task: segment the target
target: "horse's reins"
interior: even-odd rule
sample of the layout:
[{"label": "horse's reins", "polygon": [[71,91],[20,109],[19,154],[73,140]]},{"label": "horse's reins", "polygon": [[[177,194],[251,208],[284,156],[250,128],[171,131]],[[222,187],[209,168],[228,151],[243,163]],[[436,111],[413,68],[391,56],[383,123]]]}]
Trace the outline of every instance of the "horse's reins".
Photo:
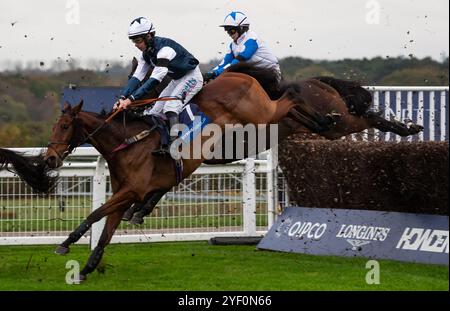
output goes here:
[{"label": "horse's reins", "polygon": [[[172,96],[169,97],[165,97],[148,99],[138,100],[133,101],[128,107],[135,108],[133,107],[138,107],[153,103],[159,101],[161,101],[182,100],[178,97]],[[93,134],[96,131],[100,128],[107,123],[108,123],[120,112],[124,110],[125,109],[116,109],[105,121],[98,129],[94,130]]]},{"label": "horse's reins", "polygon": [[[165,97],[148,99],[138,100],[133,101],[128,107],[135,108],[133,107],[138,107],[150,104],[159,101],[160,101],[183,100],[178,97],[172,96],[168,97]],[[99,126],[91,133],[87,134],[84,140],[79,143],[78,146],[75,146],[73,149],[85,143],[90,139],[99,131],[112,120],[113,120],[116,115],[125,110],[122,108],[118,108]],[[66,155],[71,152],[67,150],[61,155],[52,145],[64,144],[65,145],[71,145],[71,142],[51,141],[47,144],[47,148],[51,148],[58,156],[62,161]]]}]

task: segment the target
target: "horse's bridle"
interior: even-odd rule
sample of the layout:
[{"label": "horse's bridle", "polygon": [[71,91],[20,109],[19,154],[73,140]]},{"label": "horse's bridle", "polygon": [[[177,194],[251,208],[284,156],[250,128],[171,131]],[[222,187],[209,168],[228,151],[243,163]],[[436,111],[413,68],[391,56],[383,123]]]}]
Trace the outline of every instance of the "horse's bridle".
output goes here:
[{"label": "horse's bridle", "polygon": [[62,162],[69,153],[69,149],[67,149],[62,155],[51,145],[56,145],[61,144],[66,145],[70,145],[69,143],[63,142],[49,142],[47,145],[47,149],[52,149],[56,154]]},{"label": "horse's bridle", "polygon": [[[73,135],[72,138],[68,141],[70,142],[58,141],[52,141],[48,142],[47,147],[53,150],[59,158],[61,162],[76,148],[84,143],[94,135],[99,129],[105,125],[105,123],[104,123],[100,126],[90,134],[85,133],[84,128],[83,130],[82,128],[83,132],[84,139],[80,140],[80,142],[74,142],[73,139]],[[53,146],[54,145],[67,145],[68,147],[62,154],[56,150]],[[76,124],[77,120],[76,116],[73,120],[75,124]],[[78,125],[74,125],[76,129],[77,126]]]}]

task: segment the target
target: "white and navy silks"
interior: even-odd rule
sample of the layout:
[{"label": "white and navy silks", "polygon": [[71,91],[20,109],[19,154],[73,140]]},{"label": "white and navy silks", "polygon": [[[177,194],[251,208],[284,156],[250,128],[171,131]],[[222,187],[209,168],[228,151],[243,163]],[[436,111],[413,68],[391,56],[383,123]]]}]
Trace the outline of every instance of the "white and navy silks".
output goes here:
[{"label": "white and navy silks", "polygon": [[260,40],[255,32],[249,30],[244,33],[238,38],[237,42],[232,42],[229,47],[229,50],[220,64],[212,70],[215,76],[216,77],[222,73],[228,67],[241,61],[245,61],[260,68],[269,69],[274,69],[278,74],[281,79],[281,73],[277,57],[269,49],[262,40]]},{"label": "white and navy silks", "polygon": [[[198,65],[200,62],[178,43],[170,39],[156,36],[153,39],[150,47],[137,57],[138,61],[138,65],[133,75],[122,92],[122,98],[128,98],[134,101],[142,98],[161,82],[166,75],[172,78],[167,87],[161,92],[160,97],[174,96],[184,101],[177,100],[161,102],[156,102],[152,108],[148,109],[143,113],[157,115],[165,119],[165,113],[170,111],[178,114],[180,113],[184,102],[188,103],[197,92],[202,88],[203,82],[203,78]],[[151,76],[142,86],[138,87],[151,67],[154,67]]]}]

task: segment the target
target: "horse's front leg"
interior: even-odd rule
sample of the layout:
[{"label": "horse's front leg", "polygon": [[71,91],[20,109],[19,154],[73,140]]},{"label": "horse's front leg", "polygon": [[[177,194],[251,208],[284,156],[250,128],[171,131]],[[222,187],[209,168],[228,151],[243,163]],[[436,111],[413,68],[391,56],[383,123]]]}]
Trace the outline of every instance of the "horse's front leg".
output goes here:
[{"label": "horse's front leg", "polygon": [[103,205],[99,208],[94,211],[74,230],[64,242],[59,245],[55,251],[56,254],[65,255],[70,251],[69,246],[74,243],[78,241],[89,229],[93,224],[101,219],[105,216],[113,213],[118,210],[124,210],[132,204],[135,197],[133,192],[128,189],[123,189],[116,193]]},{"label": "horse's front leg", "polygon": [[109,244],[116,229],[120,223],[126,207],[117,211],[109,215],[108,216],[100,238],[98,244],[92,252],[85,266],[80,273],[80,281],[86,280],[88,274],[94,271],[100,262],[102,258],[104,252],[104,248]]}]

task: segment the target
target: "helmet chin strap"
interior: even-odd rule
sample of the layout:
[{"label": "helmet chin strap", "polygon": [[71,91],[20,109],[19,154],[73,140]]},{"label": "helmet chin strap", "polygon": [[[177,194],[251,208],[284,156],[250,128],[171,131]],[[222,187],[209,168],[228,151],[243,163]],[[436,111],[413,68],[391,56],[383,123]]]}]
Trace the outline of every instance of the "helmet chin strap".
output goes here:
[{"label": "helmet chin strap", "polygon": [[151,37],[150,33],[149,33],[144,36],[144,40],[147,46],[149,46],[151,44],[152,40],[152,35]]},{"label": "helmet chin strap", "polygon": [[152,49],[153,49],[153,37],[150,33],[148,34],[144,37],[144,39],[146,44],[146,48],[147,50]]},{"label": "helmet chin strap", "polygon": [[237,32],[239,35],[239,37],[238,38],[242,36],[245,32],[243,27],[239,26]]},{"label": "helmet chin strap", "polygon": [[247,18],[248,17],[244,17],[239,23],[237,26],[237,31],[239,35],[238,39],[241,35],[242,36],[243,33],[245,33],[243,25],[242,27],[241,25]]}]

